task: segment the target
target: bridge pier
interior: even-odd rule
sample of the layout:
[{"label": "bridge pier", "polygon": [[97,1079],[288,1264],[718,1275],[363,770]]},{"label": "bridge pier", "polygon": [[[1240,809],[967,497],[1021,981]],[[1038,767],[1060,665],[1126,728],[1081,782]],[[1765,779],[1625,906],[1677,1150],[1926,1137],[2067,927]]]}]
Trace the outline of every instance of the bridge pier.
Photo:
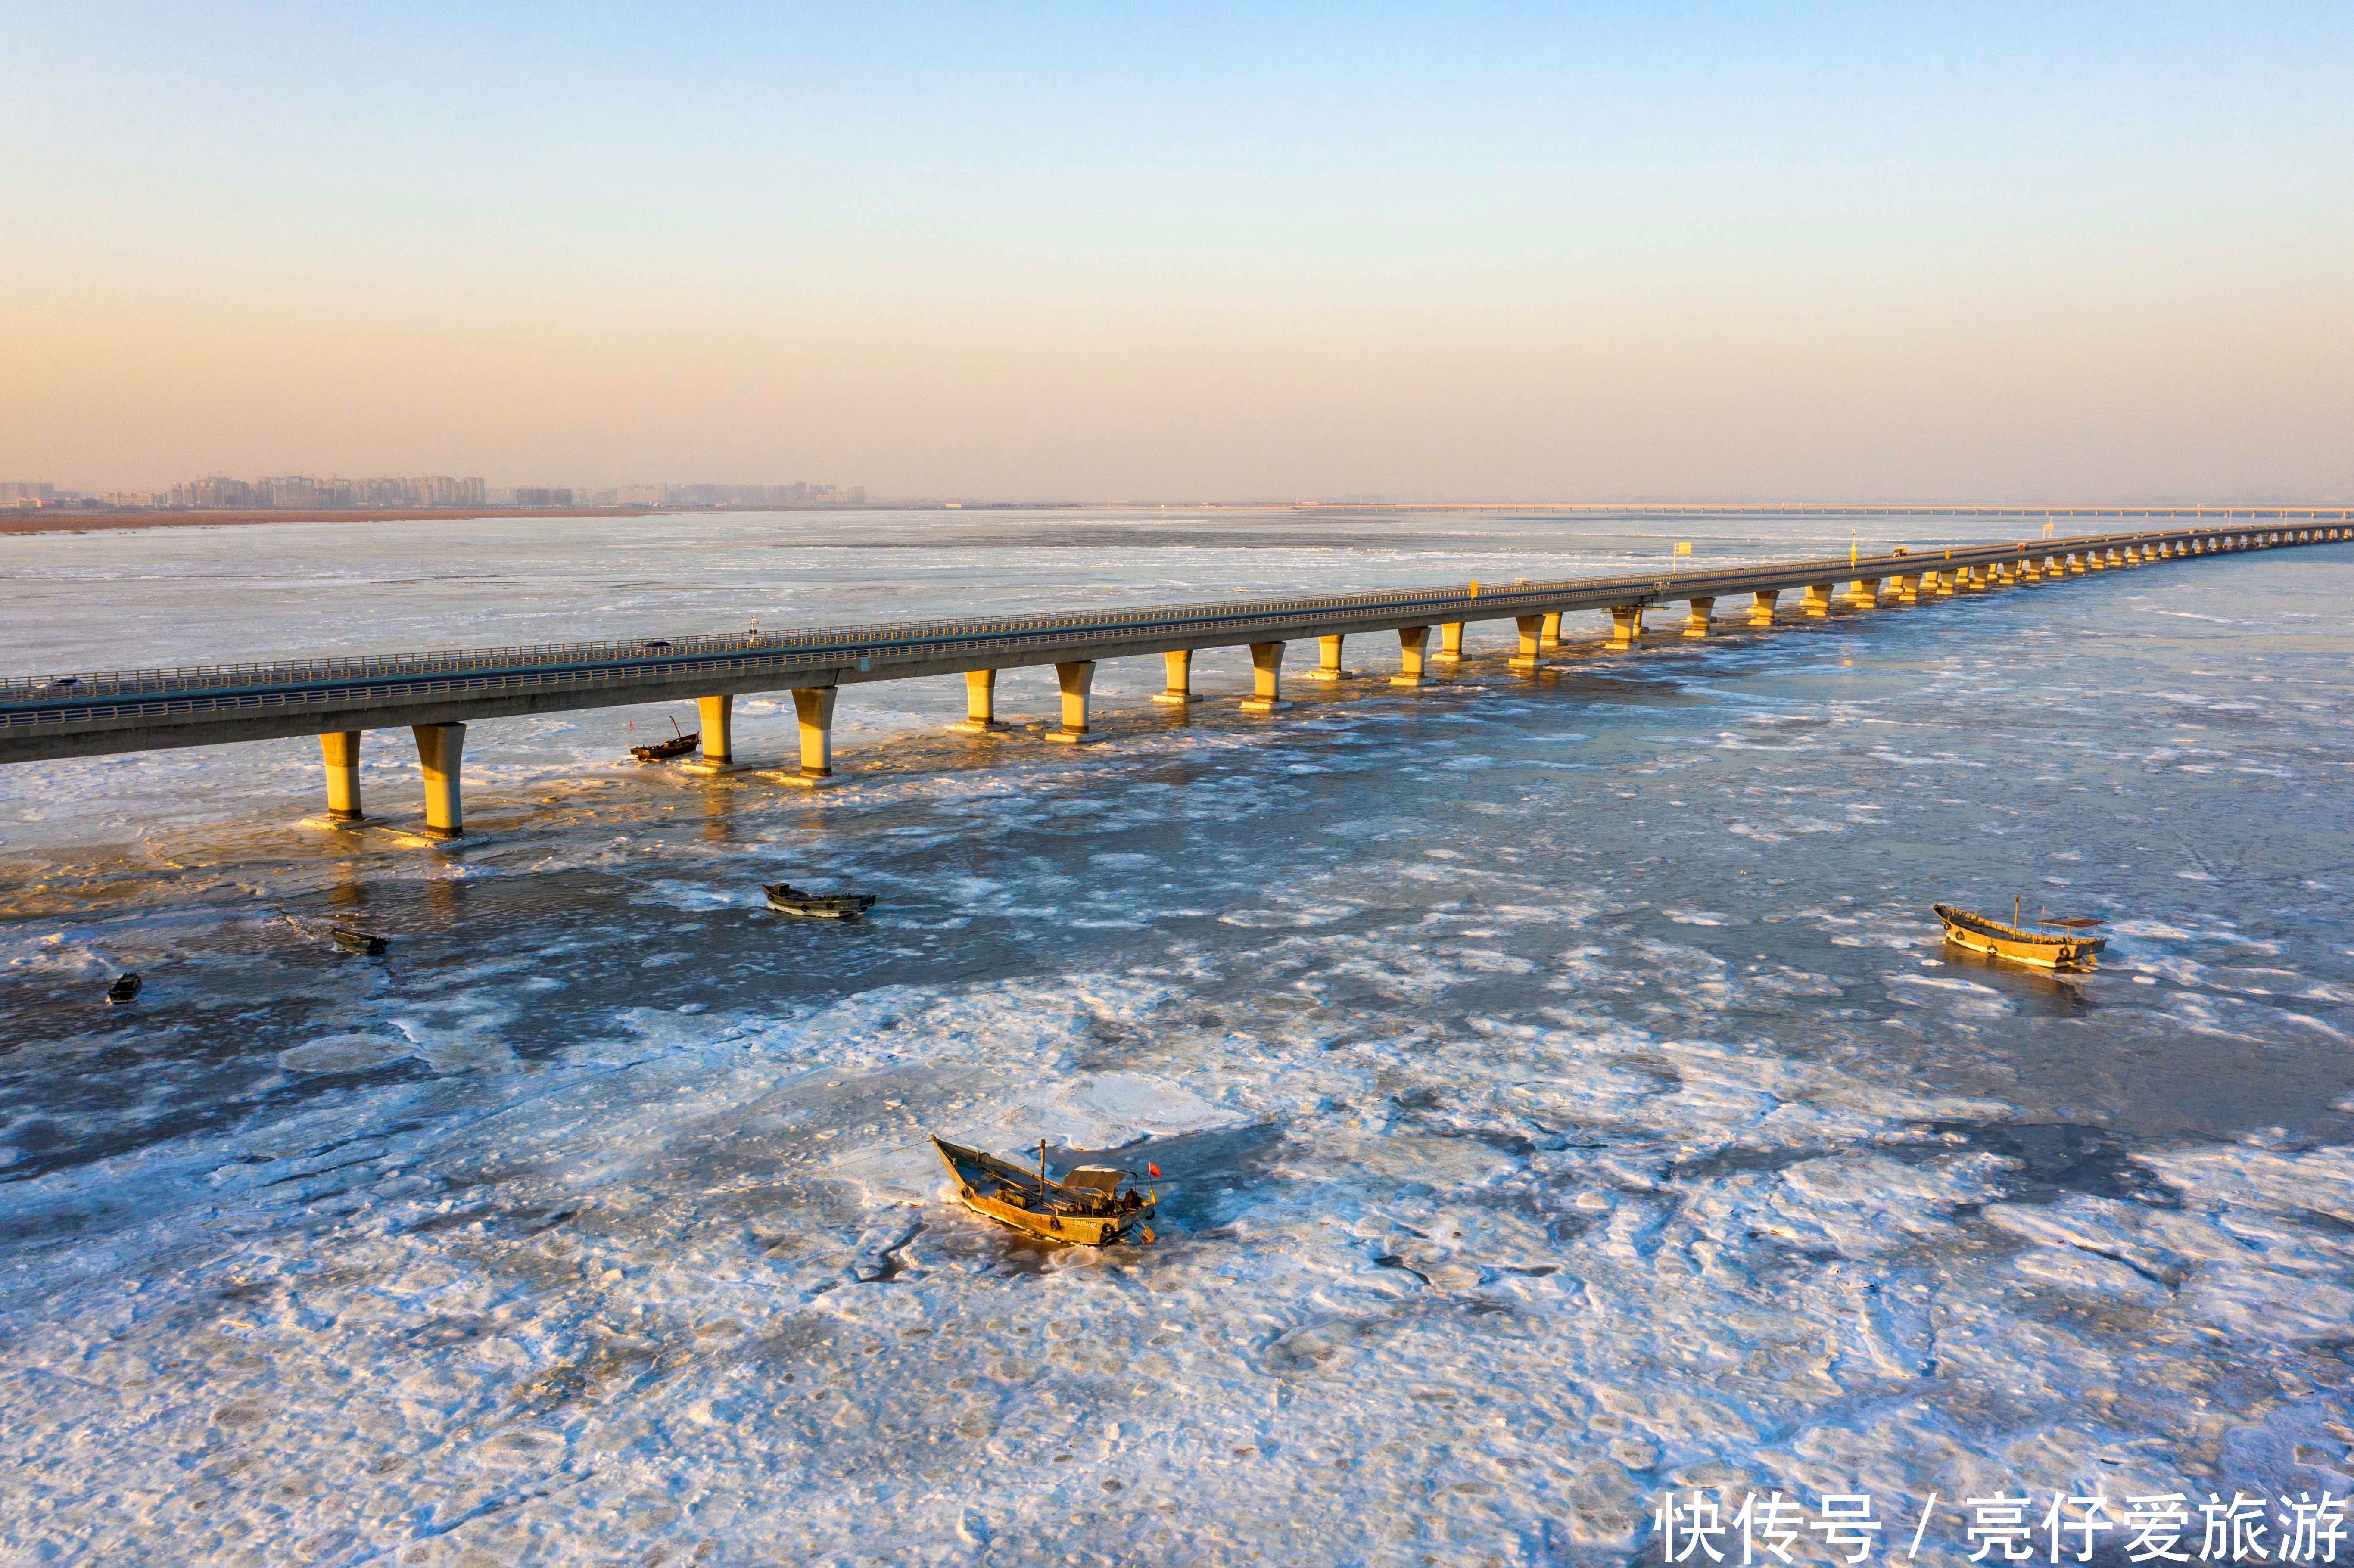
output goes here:
[{"label": "bridge pier", "polygon": [[466,725],[460,723],[412,726],[419,754],[424,788],[426,823],[421,836],[451,842],[463,836],[461,772]]},{"label": "bridge pier", "polygon": [[1437,656],[1439,660],[1451,662],[1460,662],[1462,655],[1465,624],[1460,622],[1442,624],[1439,629],[1441,636],[1440,651]]},{"label": "bridge pier", "polygon": [[1390,678],[1390,685],[1403,687],[1418,687],[1424,683],[1425,652],[1430,630],[1428,626],[1400,628],[1400,673]]},{"label": "bridge pier", "polygon": [[1766,628],[1774,625],[1778,591],[1774,589],[1755,590],[1747,624],[1754,628]]},{"label": "bridge pier", "polygon": [[1852,579],[1847,600],[1853,609],[1869,609],[1877,608],[1879,588],[1882,579],[1876,577]]},{"label": "bridge pier", "polygon": [[1714,597],[1693,597],[1688,602],[1688,614],[1681,631],[1682,637],[1704,639],[1710,634]]},{"label": "bridge pier", "polygon": [[1918,604],[1920,577],[1916,575],[1900,575],[1890,580],[1894,584],[1892,592],[1895,603],[1902,606],[1914,606]]},{"label": "bridge pier", "polygon": [[998,673],[994,668],[966,672],[968,711],[966,719],[950,726],[951,731],[972,734],[988,734],[1005,731],[1009,726],[994,717],[994,691]]},{"label": "bridge pier", "polygon": [[1088,732],[1088,705],[1096,662],[1089,661],[1057,663],[1055,667],[1060,694],[1060,727],[1045,732],[1044,738],[1054,743],[1076,745],[1084,743]]},{"label": "bridge pier", "polygon": [[699,718],[699,753],[696,763],[689,766],[698,770],[720,771],[732,768],[732,694],[697,697]]},{"label": "bridge pier", "polygon": [[1193,693],[1190,684],[1191,650],[1169,652],[1164,654],[1165,676],[1165,691],[1152,695],[1150,700],[1158,704],[1181,705],[1203,700],[1200,695]]},{"label": "bridge pier", "polygon": [[1642,604],[1611,606],[1612,630],[1607,647],[1614,652],[1629,651],[1639,644],[1644,634],[1643,621],[1645,608]]},{"label": "bridge pier", "polygon": [[1949,569],[1942,572],[1929,574],[1928,579],[1937,597],[1943,598],[1951,597],[1957,591],[1963,572],[1957,569]]},{"label": "bridge pier", "polygon": [[1254,694],[1239,705],[1245,713],[1269,714],[1289,706],[1280,696],[1280,670],[1287,644],[1276,641],[1249,644],[1254,671]]},{"label": "bridge pier", "polygon": [[1515,617],[1517,638],[1516,651],[1508,662],[1509,671],[1520,674],[1534,674],[1545,667],[1541,656],[1543,618],[1541,614]]},{"label": "bridge pier", "polygon": [[812,783],[832,775],[832,730],[839,688],[832,686],[795,688],[792,692],[799,730],[799,766],[796,779]]},{"label": "bridge pier", "polygon": [[329,805],[324,819],[329,824],[355,826],[366,821],[362,803],[359,773],[361,731],[326,733],[320,736]]},{"label": "bridge pier", "polygon": [[1543,617],[1538,642],[1539,654],[1558,653],[1562,648],[1561,634],[1562,612],[1549,612]]},{"label": "bridge pier", "polygon": [[1353,673],[1342,669],[1343,635],[1320,636],[1320,662],[1316,669],[1304,673],[1307,679],[1321,682],[1338,682],[1350,677]]}]

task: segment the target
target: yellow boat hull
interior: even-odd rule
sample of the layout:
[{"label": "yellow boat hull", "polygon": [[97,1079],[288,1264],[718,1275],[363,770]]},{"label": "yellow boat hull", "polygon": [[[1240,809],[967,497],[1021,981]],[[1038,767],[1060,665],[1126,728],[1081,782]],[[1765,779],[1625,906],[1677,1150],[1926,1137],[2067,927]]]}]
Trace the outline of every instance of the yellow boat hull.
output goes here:
[{"label": "yellow boat hull", "polygon": [[[1112,1245],[1124,1239],[1128,1227],[1117,1219],[1038,1213],[976,1192],[970,1186],[959,1189],[960,1201],[976,1213],[1054,1245]],[[1138,1226],[1145,1242],[1152,1239],[1149,1227]]]},{"label": "yellow boat hull", "polygon": [[1938,904],[1933,907],[1943,924],[1946,941],[1963,948],[2039,968],[2053,969],[2092,970],[2097,967],[2097,956],[2105,947],[2105,938],[2062,938],[2028,932]]},{"label": "yellow boat hull", "polygon": [[1156,1238],[1148,1223],[1157,1205],[1149,1194],[1140,1204],[1132,1192],[1127,1200],[1115,1202],[1107,1196],[1082,1192],[1060,1181],[1046,1181],[1001,1158],[934,1137],[931,1140],[956,1184],[958,1200],[975,1213],[1052,1245],[1107,1246],[1128,1241],[1149,1244]]}]

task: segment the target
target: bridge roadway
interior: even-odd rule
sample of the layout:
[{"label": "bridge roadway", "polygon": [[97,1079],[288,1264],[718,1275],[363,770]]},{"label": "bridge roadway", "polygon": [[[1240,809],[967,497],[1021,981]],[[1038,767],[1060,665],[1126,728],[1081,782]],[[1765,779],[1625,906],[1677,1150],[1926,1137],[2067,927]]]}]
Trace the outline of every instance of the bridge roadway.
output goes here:
[{"label": "bridge roadway", "polygon": [[[1163,654],[1169,669],[1164,702],[1191,702],[1190,654],[1203,648],[1249,646],[1256,672],[1250,712],[1278,709],[1285,644],[1315,638],[1323,656],[1308,678],[1338,678],[1345,637],[1393,632],[1400,638],[1399,685],[1419,685],[1430,659],[1458,659],[1465,623],[1512,619],[1520,634],[1512,669],[1534,674],[1559,643],[1561,615],[1607,609],[1617,650],[1640,641],[1646,609],[1677,601],[1690,607],[1681,635],[1708,635],[1717,599],[1742,592],[1755,596],[1744,623],[1770,626],[1781,592],[1804,589],[1804,614],[1823,617],[1838,604],[1876,609],[1885,582],[1901,603],[2079,573],[2241,550],[2354,540],[2354,526],[2344,520],[2251,525],[2243,522],[1943,547],[1857,557],[1768,562],[1731,568],[1328,596],[1244,599],[1072,614],[941,620],[749,634],[408,653],[0,680],[0,764],[320,735],[330,797],[323,825],[365,826],[358,791],[358,737],[368,729],[413,729],[427,791],[424,839],[461,835],[459,780],[464,727],[470,722],[550,712],[695,699],[702,709],[701,769],[733,770],[729,708],[734,694],[790,690],[800,720],[801,758],[790,781],[821,782],[831,773],[831,719],[839,688],[875,681],[967,675],[969,731],[995,730],[994,674],[1001,668],[1056,665],[1064,722],[1047,739],[1083,741],[1093,668],[1099,661]],[[1435,655],[1426,646],[1432,626],[1443,634]]]}]

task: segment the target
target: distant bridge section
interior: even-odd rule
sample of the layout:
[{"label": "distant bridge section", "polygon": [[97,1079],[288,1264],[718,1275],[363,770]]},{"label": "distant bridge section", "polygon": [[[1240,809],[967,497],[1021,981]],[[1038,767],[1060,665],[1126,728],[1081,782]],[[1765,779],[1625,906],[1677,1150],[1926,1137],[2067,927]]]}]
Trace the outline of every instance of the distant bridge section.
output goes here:
[{"label": "distant bridge section", "polygon": [[2232,523],[1749,565],[1739,567],[1328,596],[1236,599],[1150,608],[810,629],[785,632],[451,651],[0,679],[0,764],[318,735],[327,772],[329,827],[366,826],[358,789],[359,736],[369,729],[412,729],[427,790],[424,839],[462,835],[459,779],[466,724],[535,714],[693,699],[701,706],[701,769],[734,771],[729,709],[736,694],[790,690],[800,719],[801,758],[786,781],[818,784],[832,774],[831,725],[838,691],[862,683],[965,674],[969,694],[963,731],[995,731],[994,679],[999,669],[1054,664],[1062,692],[1062,724],[1047,739],[1083,742],[1094,667],[1099,661],[1162,655],[1168,673],[1161,702],[1191,703],[1191,654],[1204,648],[1248,646],[1256,674],[1246,711],[1277,712],[1286,645],[1316,639],[1322,655],[1308,679],[1339,680],[1346,637],[1394,633],[1400,641],[1396,685],[1420,685],[1430,663],[1458,661],[1467,622],[1513,620],[1520,636],[1511,668],[1532,675],[1559,647],[1562,615],[1600,609],[1612,616],[1611,648],[1628,651],[1642,641],[1644,612],[1665,602],[1687,605],[1681,637],[1710,635],[1718,599],[1746,592],[1753,599],[1741,625],[1771,627],[1780,595],[1797,589],[1806,617],[2043,581],[2050,577],[2259,548],[2344,542],[2354,536],[2348,515]]}]

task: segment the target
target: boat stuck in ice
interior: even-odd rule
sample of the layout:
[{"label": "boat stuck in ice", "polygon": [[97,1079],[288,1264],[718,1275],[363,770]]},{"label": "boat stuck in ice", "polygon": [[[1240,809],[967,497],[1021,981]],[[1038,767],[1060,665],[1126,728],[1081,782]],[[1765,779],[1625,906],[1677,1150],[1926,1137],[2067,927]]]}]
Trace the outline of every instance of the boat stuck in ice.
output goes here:
[{"label": "boat stuck in ice", "polygon": [[789,883],[781,882],[776,885],[762,885],[769,906],[779,912],[807,917],[841,920],[855,918],[869,910],[877,900],[874,895],[820,895],[792,888]]},{"label": "boat stuck in ice", "polygon": [[2039,917],[2034,932],[2024,928],[2015,905],[2014,923],[2009,925],[1952,906],[1935,904],[1932,908],[1944,926],[1946,940],[1965,948],[2045,969],[2091,970],[2096,967],[2098,955],[2105,948],[2105,938],[2085,934],[2105,922],[2093,917]]},{"label": "boat stuck in ice", "polygon": [[960,1201],[979,1214],[1051,1244],[1104,1245],[1132,1240],[1147,1245],[1156,1239],[1149,1223],[1157,1206],[1157,1192],[1137,1191],[1132,1173],[1108,1166],[1080,1165],[1055,1180],[1047,1174],[1044,1142],[1040,1142],[1037,1170],[935,1137],[930,1139],[957,1183]]}]

